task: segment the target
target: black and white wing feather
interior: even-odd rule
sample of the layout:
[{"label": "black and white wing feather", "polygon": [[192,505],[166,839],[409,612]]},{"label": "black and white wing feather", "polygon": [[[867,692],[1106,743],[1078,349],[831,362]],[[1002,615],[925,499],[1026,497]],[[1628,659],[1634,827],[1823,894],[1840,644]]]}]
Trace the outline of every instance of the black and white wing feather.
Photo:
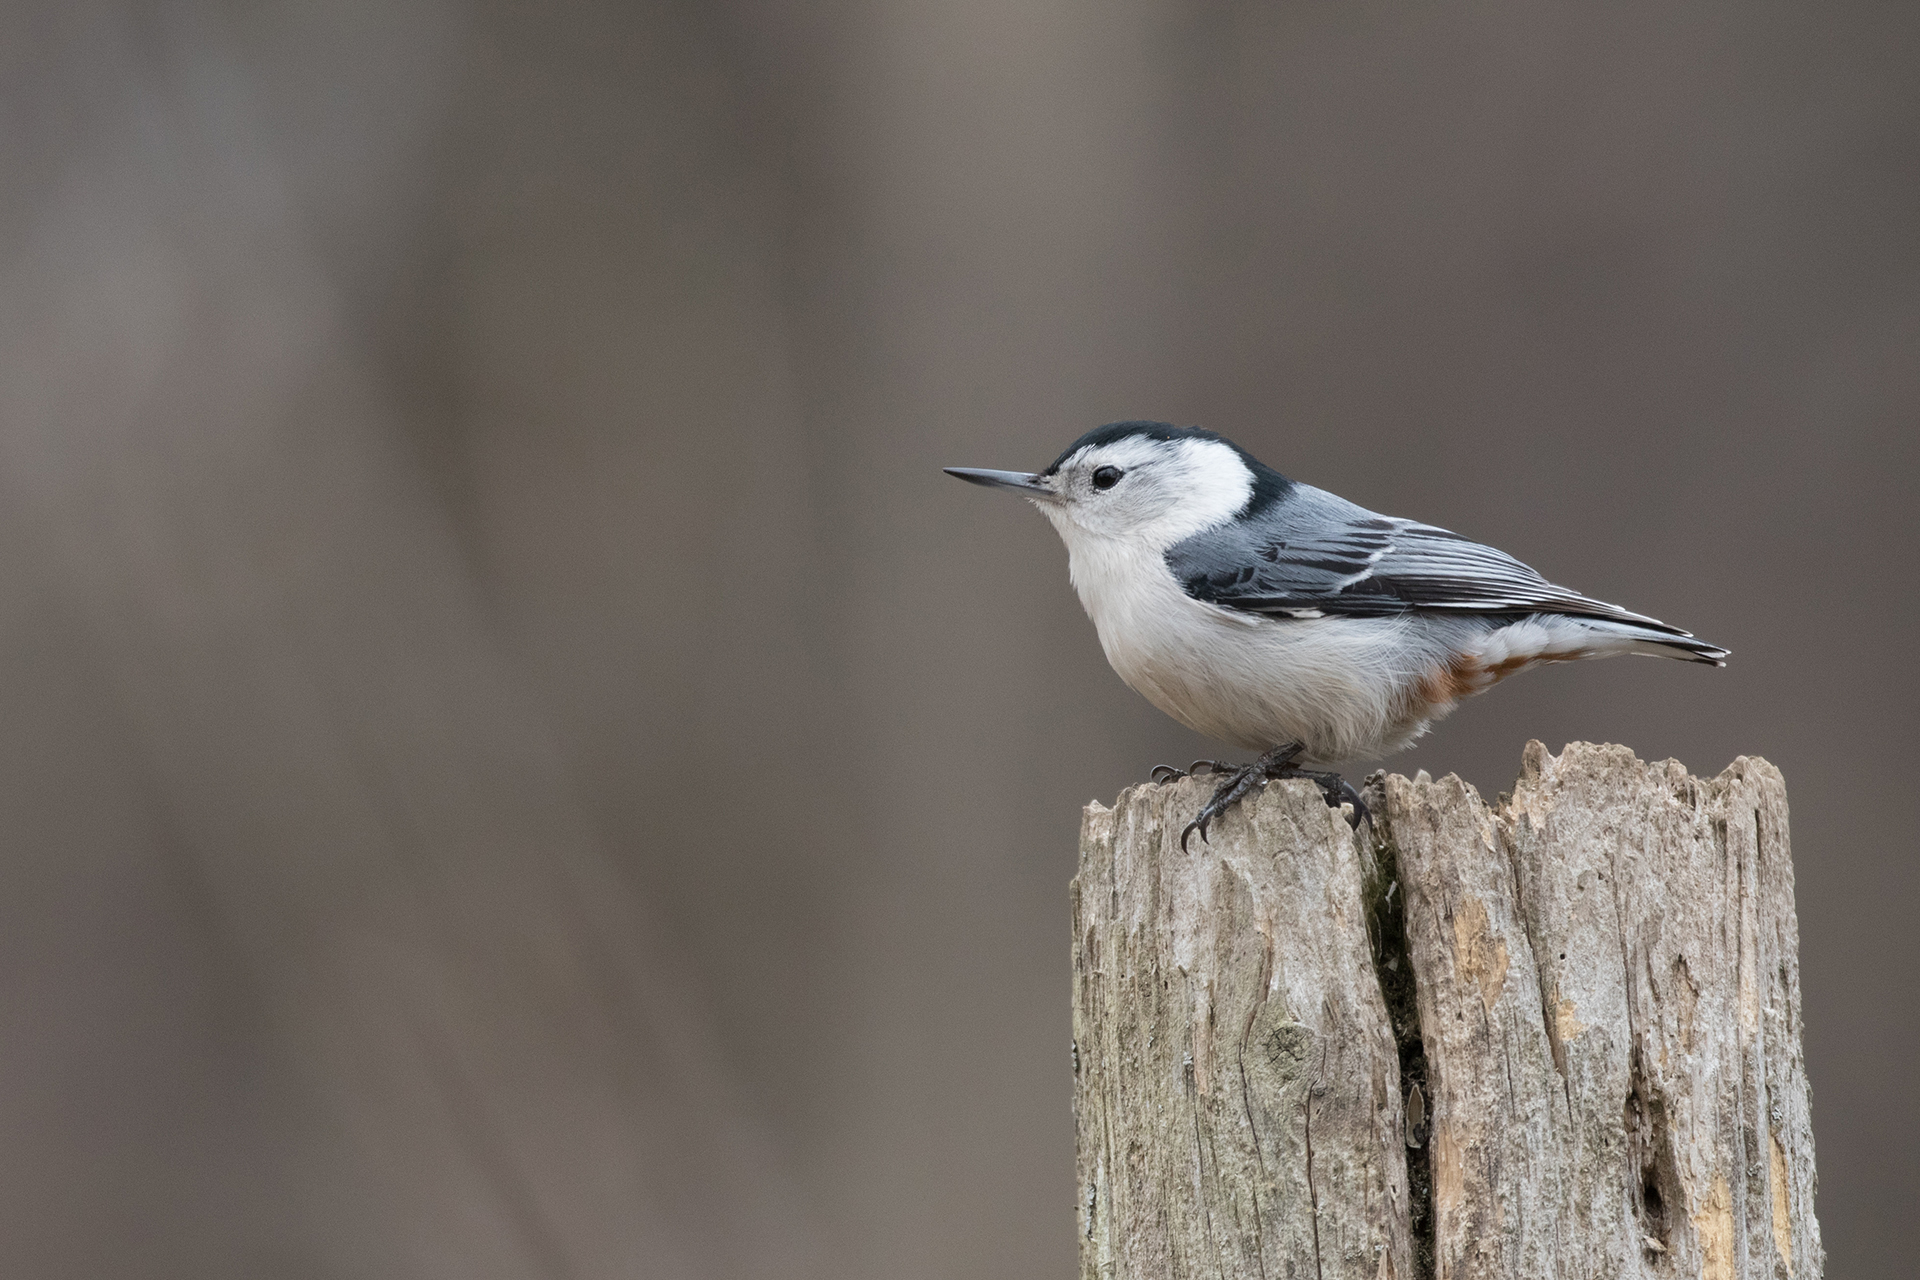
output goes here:
[{"label": "black and white wing feather", "polygon": [[1725,651],[1692,639],[1690,633],[1553,584],[1512,556],[1440,528],[1377,514],[1324,491],[1296,483],[1251,520],[1234,522],[1184,540],[1166,552],[1167,565],[1190,597],[1230,610],[1279,617],[1380,617],[1411,613],[1502,615],[1553,614],[1611,622],[1673,638],[1675,646],[1704,661],[1716,661]]}]

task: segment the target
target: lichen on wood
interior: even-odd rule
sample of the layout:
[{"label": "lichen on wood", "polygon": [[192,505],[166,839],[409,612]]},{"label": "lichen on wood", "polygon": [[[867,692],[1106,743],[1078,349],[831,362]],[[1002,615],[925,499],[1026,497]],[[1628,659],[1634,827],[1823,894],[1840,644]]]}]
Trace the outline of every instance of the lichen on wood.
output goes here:
[{"label": "lichen on wood", "polygon": [[1513,794],[1490,807],[1460,779],[1375,777],[1367,790],[1375,821],[1354,834],[1308,783],[1272,784],[1215,825],[1212,844],[1181,852],[1177,832],[1206,795],[1202,782],[1130,788],[1113,809],[1088,806],[1073,894],[1075,1095],[1082,1272],[1086,1277],[1587,1276],[1819,1277],[1824,1261],[1813,1211],[1814,1161],[1800,1033],[1797,941],[1784,783],[1771,764],[1744,757],[1710,781],[1619,748],[1572,744],[1557,758],[1530,743]]}]

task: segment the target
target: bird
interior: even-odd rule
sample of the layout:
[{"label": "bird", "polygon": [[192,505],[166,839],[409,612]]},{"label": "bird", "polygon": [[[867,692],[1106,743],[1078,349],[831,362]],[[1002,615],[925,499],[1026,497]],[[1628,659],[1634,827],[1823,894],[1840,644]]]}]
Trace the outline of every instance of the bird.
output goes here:
[{"label": "bird", "polygon": [[1304,777],[1316,782],[1332,807],[1350,803],[1353,827],[1369,816],[1361,796],[1334,768],[1403,750],[1463,700],[1529,666],[1637,653],[1724,667],[1728,651],[1665,623],[1553,584],[1513,556],[1445,529],[1379,513],[1279,473],[1227,438],[1204,428],[1127,420],[1089,430],[1039,473],[945,467],[958,480],[1019,493],[1041,510],[1067,546],[1071,582],[1115,673],[1154,706],[1197,733],[1260,754],[1245,766],[1198,760],[1187,771],[1159,765],[1152,776],[1162,782],[1204,771],[1224,778],[1181,836],[1182,848],[1242,798],[1270,779]]}]

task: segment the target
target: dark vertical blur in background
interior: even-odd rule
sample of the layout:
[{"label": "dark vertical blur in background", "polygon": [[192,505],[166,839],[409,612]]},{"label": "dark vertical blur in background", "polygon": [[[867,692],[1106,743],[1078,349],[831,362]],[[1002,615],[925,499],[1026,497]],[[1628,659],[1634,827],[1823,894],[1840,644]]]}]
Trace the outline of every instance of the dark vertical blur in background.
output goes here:
[{"label": "dark vertical blur in background", "polygon": [[1526,738],[1614,740],[1711,774],[1742,752],[1778,762],[1791,788],[1823,1221],[1835,1276],[1903,1275],[1920,1243],[1914,728],[1920,331],[1920,8],[1909,4],[1388,4],[900,0],[884,3],[64,3],[0,9],[0,1274],[41,1277],[1047,1277],[1073,1270],[1065,898],[1080,804],[1204,750],[1107,671],[1050,529],[1022,504],[947,481],[940,464],[1035,467],[1099,421],[1150,416],[1219,428],[1297,477],[1509,547],[1555,579],[1689,627],[1735,652],[1727,671],[1624,660],[1532,674],[1463,709],[1395,766],[1506,786]]}]

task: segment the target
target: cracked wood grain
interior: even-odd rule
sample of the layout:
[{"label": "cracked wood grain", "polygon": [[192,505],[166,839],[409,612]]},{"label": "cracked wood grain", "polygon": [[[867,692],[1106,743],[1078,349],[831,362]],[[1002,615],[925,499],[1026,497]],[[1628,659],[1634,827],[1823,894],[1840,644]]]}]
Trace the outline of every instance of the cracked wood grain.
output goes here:
[{"label": "cracked wood grain", "polygon": [[1784,780],[1766,761],[1743,757],[1714,779],[1693,778],[1678,762],[1644,763],[1623,747],[1573,743],[1556,757],[1531,742],[1512,796],[1490,808],[1461,780],[1389,777],[1380,784],[1380,833],[1401,873],[1430,1085],[1436,1274],[1442,1277],[1816,1277],[1824,1264],[1813,1208],[1814,1160],[1800,1032],[1797,942]]},{"label": "cracked wood grain", "polygon": [[[1801,1055],[1797,941],[1784,781],[1766,761],[1743,757],[1714,779],[1693,778],[1677,762],[1643,763],[1624,748],[1573,744],[1557,757],[1530,743],[1513,794],[1491,807],[1458,778],[1375,778],[1368,789],[1376,824],[1356,839],[1308,784],[1272,785],[1217,826],[1212,845],[1182,855],[1176,832],[1204,797],[1200,784],[1136,788],[1086,813],[1074,902],[1074,1050],[1082,1275],[1089,1277],[1209,1276],[1672,1277],[1803,1280],[1823,1273],[1807,1084]],[[1420,1082],[1426,1121],[1407,1131],[1402,1089]]]},{"label": "cracked wood grain", "polygon": [[1189,782],[1129,789],[1111,810],[1095,804],[1086,811],[1074,901],[1074,1015],[1082,1273],[1086,1277],[1405,1277],[1410,1275],[1407,1195],[1397,1055],[1365,933],[1368,850],[1310,783],[1273,785],[1232,812],[1190,856],[1179,849],[1178,832],[1207,795],[1205,785]]}]

